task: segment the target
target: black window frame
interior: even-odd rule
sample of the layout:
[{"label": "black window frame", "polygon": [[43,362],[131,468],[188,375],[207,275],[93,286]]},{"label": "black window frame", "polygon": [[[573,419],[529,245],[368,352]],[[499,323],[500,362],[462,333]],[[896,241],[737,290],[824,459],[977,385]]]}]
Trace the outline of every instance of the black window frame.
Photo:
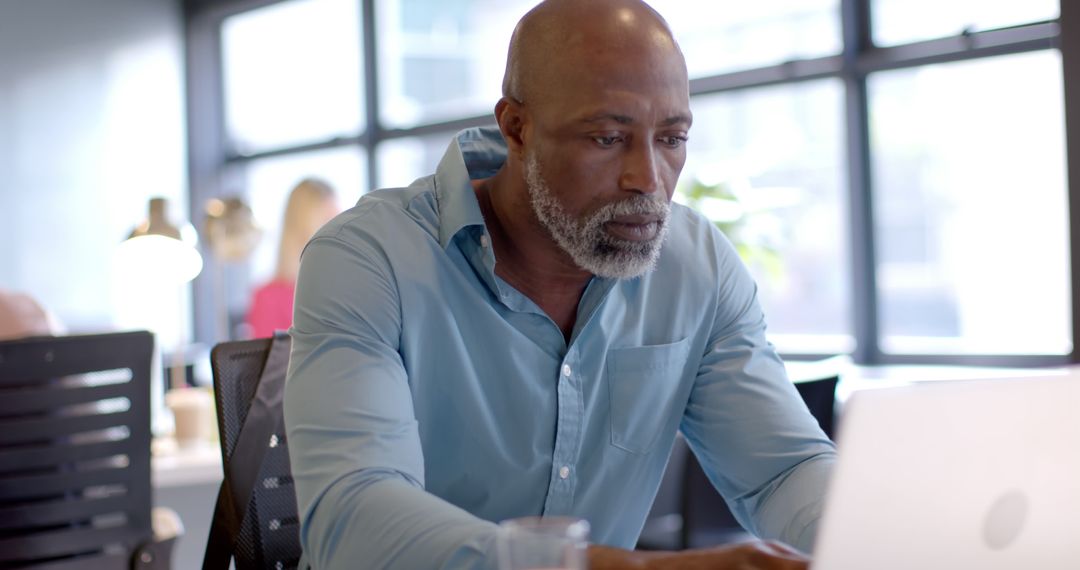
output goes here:
[{"label": "black window frame", "polygon": [[[1059,19],[981,31],[966,31],[954,36],[885,47],[874,46],[871,35],[871,0],[840,0],[843,47],[839,54],[693,79],[690,83],[691,97],[829,78],[841,80],[844,89],[845,153],[848,207],[852,329],[856,347],[850,354],[856,364],[943,364],[1016,367],[1059,366],[1080,361],[1074,336],[1080,327],[1080,213],[1080,3],[1061,0]],[[1059,355],[1001,354],[894,354],[881,351],[874,238],[873,185],[871,178],[867,77],[877,72],[1050,49],[1060,50],[1063,74],[1071,273],[1071,353]],[[202,225],[203,203],[225,193],[224,172],[228,166],[267,157],[356,144],[367,157],[367,188],[376,188],[380,176],[376,151],[381,143],[394,139],[452,132],[463,128],[495,124],[491,114],[421,124],[410,128],[386,128],[381,124],[378,77],[376,0],[361,0],[361,24],[365,130],[357,135],[243,155],[229,148],[225,131],[220,35],[221,24],[227,17],[287,0],[184,0],[189,178],[189,204],[195,223]],[[218,290],[222,269],[210,266],[194,281],[195,339],[208,344],[224,340],[217,329],[220,311],[227,310],[227,301]],[[831,354],[783,354],[785,358],[799,360],[827,357]]]}]

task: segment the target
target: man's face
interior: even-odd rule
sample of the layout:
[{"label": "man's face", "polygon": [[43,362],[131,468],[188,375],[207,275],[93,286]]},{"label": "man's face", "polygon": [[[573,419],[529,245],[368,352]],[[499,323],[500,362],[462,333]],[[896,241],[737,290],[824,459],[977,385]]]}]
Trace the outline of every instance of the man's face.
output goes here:
[{"label": "man's face", "polygon": [[[572,258],[576,265],[598,276],[613,278],[632,278],[643,274],[653,268],[659,256],[668,227],[669,202],[658,194],[638,195],[605,204],[595,211],[577,216],[568,213],[545,180],[535,154],[531,153],[526,158],[525,171],[530,203],[537,218],[558,245]],[[613,225],[618,225],[627,220],[634,221],[633,227],[627,230],[636,234],[631,236],[609,229]]]},{"label": "man's face", "polygon": [[601,277],[626,278],[642,275],[656,264],[666,234],[670,199],[686,158],[685,143],[691,123],[685,68],[674,56],[619,54],[615,57],[595,56],[568,69],[564,80],[545,88],[530,106],[524,169],[530,202],[536,219],[553,240],[579,267]]}]

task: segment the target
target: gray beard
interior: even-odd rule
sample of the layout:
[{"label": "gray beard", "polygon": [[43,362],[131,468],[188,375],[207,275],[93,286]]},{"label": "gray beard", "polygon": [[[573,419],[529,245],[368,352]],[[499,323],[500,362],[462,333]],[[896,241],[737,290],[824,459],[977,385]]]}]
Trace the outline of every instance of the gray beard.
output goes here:
[{"label": "gray beard", "polygon": [[[654,269],[667,235],[670,204],[658,195],[638,195],[606,205],[594,213],[581,219],[576,219],[566,212],[544,179],[536,156],[531,153],[526,158],[525,167],[526,183],[533,211],[539,221],[560,248],[568,254],[577,266],[597,276],[618,279],[628,279],[640,276]],[[619,216],[634,214],[655,215],[660,217],[660,226],[656,236],[648,241],[629,241],[610,235],[603,225]]]}]

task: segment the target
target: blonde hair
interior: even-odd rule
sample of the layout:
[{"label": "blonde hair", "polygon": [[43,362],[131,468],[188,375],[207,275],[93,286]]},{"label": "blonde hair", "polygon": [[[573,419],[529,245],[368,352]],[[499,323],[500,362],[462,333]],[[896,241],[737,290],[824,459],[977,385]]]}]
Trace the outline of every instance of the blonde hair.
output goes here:
[{"label": "blonde hair", "polygon": [[316,231],[338,213],[337,197],[332,187],[321,179],[307,178],[297,184],[290,193],[284,213],[275,279],[294,282],[297,277],[301,252]]}]

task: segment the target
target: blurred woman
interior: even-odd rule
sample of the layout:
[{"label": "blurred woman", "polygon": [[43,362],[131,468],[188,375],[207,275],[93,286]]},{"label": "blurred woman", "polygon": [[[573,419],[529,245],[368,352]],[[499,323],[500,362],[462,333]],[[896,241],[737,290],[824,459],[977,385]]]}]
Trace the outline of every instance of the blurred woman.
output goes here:
[{"label": "blurred woman", "polygon": [[336,195],[331,186],[321,180],[309,178],[300,182],[290,193],[284,215],[276,269],[273,279],[256,289],[245,321],[251,328],[251,335],[256,338],[272,336],[275,330],[286,330],[291,325],[295,287],[301,252],[314,233],[339,212]]}]

